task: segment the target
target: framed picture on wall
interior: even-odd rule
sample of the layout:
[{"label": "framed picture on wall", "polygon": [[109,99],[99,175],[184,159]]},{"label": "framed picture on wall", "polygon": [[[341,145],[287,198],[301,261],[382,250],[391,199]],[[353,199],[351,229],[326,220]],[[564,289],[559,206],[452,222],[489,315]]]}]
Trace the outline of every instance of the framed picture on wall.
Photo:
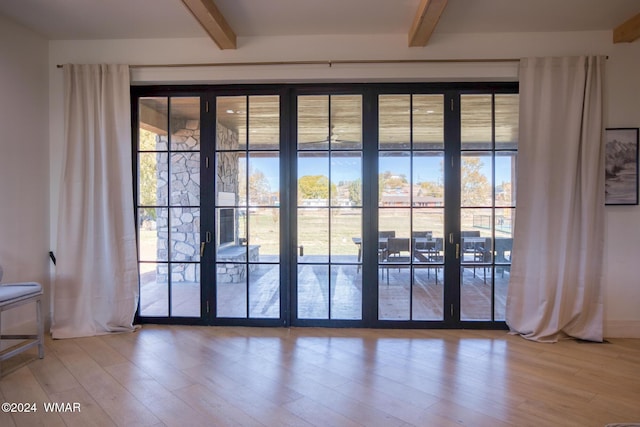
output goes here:
[{"label": "framed picture on wall", "polygon": [[639,128],[607,128],[605,132],[606,140],[606,155],[605,202],[606,205],[638,205],[638,162]]}]

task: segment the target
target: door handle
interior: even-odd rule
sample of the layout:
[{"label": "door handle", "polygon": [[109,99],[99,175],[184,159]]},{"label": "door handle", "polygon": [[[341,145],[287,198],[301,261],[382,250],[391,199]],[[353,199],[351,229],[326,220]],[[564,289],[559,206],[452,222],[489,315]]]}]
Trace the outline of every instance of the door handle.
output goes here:
[{"label": "door handle", "polygon": [[305,246],[302,245],[298,246],[299,252],[299,256],[302,257],[304,256],[304,247]]},{"label": "door handle", "polygon": [[205,247],[206,243],[203,241],[202,243],[201,241],[200,250],[200,257],[202,258],[204,255]]}]

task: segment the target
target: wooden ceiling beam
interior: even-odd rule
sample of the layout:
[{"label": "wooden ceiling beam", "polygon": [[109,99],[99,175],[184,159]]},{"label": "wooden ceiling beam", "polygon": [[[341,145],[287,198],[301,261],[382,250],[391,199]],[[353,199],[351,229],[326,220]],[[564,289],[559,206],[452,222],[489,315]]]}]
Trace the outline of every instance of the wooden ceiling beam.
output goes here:
[{"label": "wooden ceiling beam", "polygon": [[640,13],[616,27],[613,31],[613,42],[615,43],[632,42],[639,38],[640,38]]},{"label": "wooden ceiling beam", "polygon": [[200,24],[220,49],[236,49],[236,35],[216,6],[213,0],[182,0],[183,4],[187,7]]},{"label": "wooden ceiling beam", "polygon": [[409,47],[421,47],[426,46],[447,4],[448,0],[421,0],[408,36],[408,43]]}]

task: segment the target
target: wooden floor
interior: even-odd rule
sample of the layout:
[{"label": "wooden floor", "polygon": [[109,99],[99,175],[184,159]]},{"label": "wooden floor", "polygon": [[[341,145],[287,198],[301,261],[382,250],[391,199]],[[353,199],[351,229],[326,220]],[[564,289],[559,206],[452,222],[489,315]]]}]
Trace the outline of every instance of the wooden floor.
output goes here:
[{"label": "wooden floor", "polygon": [[[4,363],[0,386],[0,401],[19,403],[36,403],[37,413],[0,413],[0,426],[291,426],[528,426],[600,426],[616,422],[640,422],[640,340],[614,339],[604,344],[567,341],[554,344],[533,343],[501,331],[370,330],[362,329],[199,327],[146,325],[136,333],[77,339],[47,341],[45,358],[16,366],[20,357]],[[53,413],[44,411],[44,402],[79,403],[81,412]]]}]

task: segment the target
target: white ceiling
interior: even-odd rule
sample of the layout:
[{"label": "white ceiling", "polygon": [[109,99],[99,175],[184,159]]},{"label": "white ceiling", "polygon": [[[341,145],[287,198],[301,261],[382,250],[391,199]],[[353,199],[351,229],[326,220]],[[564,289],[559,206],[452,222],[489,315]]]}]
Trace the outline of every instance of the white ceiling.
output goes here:
[{"label": "white ceiling", "polygon": [[[0,0],[0,13],[52,40],[207,37],[205,33],[180,0]],[[214,0],[218,7],[238,37],[249,37],[283,35],[347,34],[407,34],[421,0]],[[434,33],[518,32],[583,31],[611,30],[640,11],[640,0],[450,0]]]}]

